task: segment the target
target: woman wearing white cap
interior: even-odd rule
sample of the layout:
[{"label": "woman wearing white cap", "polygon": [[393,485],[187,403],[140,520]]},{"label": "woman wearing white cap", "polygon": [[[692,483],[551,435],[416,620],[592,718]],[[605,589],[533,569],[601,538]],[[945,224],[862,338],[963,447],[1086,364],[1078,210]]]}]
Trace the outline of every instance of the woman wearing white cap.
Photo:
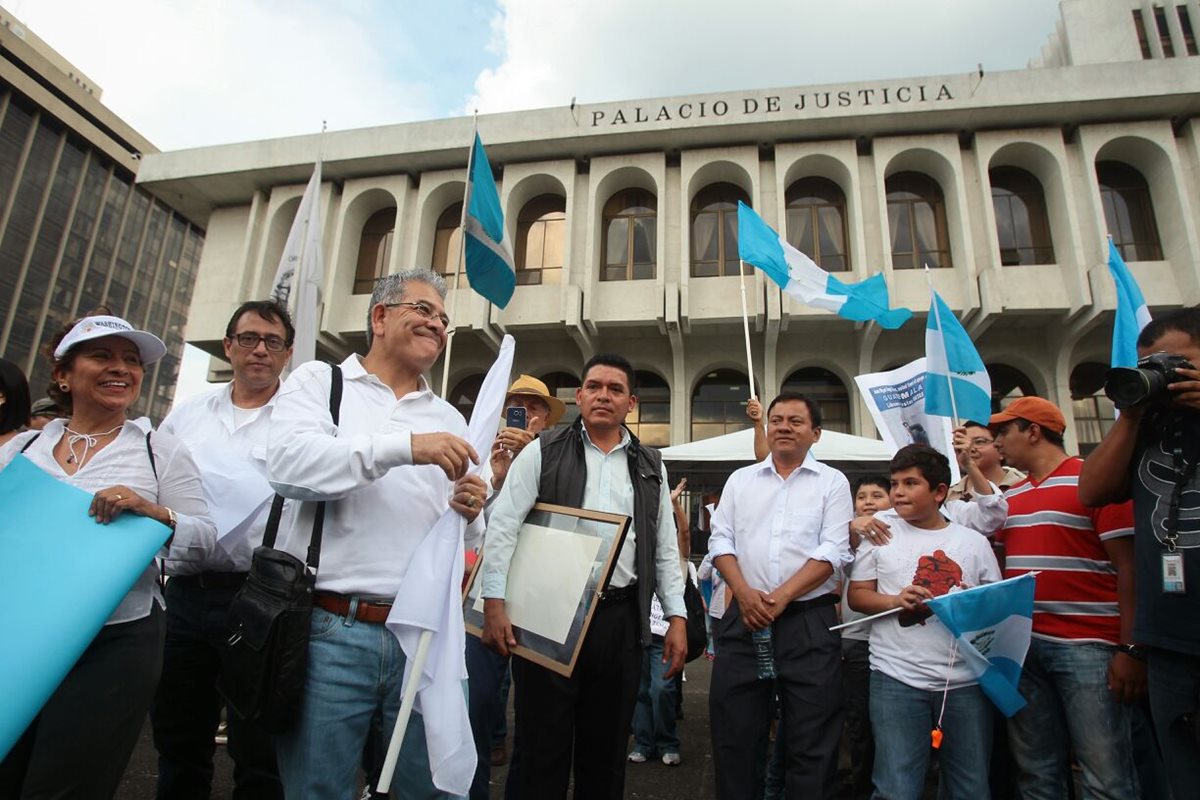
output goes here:
[{"label": "woman wearing white cap", "polygon": [[[117,317],[99,314],[82,318],[59,332],[44,349],[54,366],[50,395],[70,416],[49,422],[42,431],[25,431],[0,448],[0,470],[21,453],[49,475],[93,494],[89,515],[103,525],[124,513],[144,515],[171,527],[174,533],[160,554],[167,559],[200,559],[213,547],[216,532],[205,505],[198,471],[185,447],[170,435],[151,432],[148,419],[128,420],[127,411],[138,399],[145,368],[165,355],[163,341]],[[113,797],[146,717],[161,670],[164,624],[157,566],[152,560],[0,766],[0,797]]]}]

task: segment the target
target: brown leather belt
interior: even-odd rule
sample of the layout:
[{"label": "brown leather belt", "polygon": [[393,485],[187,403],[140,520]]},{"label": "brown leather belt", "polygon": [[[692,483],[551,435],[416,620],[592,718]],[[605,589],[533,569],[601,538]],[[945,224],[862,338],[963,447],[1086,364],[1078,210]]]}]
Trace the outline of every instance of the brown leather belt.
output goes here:
[{"label": "brown leather belt", "polygon": [[[386,621],[392,609],[392,602],[369,602],[359,598],[354,616],[356,620],[369,623],[381,624]],[[344,617],[349,617],[353,599],[355,598],[331,592],[315,592],[314,597],[314,605],[334,614]]]}]

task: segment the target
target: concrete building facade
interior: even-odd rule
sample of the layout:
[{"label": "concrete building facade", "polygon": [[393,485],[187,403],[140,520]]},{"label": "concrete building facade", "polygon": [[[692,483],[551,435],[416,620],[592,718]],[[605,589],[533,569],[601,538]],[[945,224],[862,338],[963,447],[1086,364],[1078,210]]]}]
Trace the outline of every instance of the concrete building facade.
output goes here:
[{"label": "concrete building facade", "polygon": [[171,405],[183,344],[183,334],[204,238],[204,229],[180,214],[170,204],[133,185],[141,158],[157,149],[99,102],[100,89],[4,10],[0,8],[0,356],[21,366],[29,378],[34,398],[41,396],[50,379],[50,367],[39,348],[61,325],[101,305],[164,339],[169,354],[147,371],[137,411],[160,421]]},{"label": "concrete building facade", "polygon": [[[867,435],[875,433],[852,379],[923,356],[924,317],[930,303],[926,276],[962,319],[992,373],[997,406],[1019,393],[1047,396],[1068,411],[1070,444],[1088,449],[1112,417],[1099,389],[1108,355],[1115,296],[1106,266],[1106,235],[1112,233],[1153,309],[1200,302],[1200,66],[1194,33],[1200,14],[1196,0],[1161,6],[1139,0],[1063,0],[1060,23],[1029,68],[844,84],[625,101],[483,116],[477,122],[497,176],[508,232],[517,249],[518,289],[506,310],[492,307],[461,284],[446,300],[456,333],[449,381],[451,400],[467,408],[504,332],[518,339],[516,369],[543,377],[567,399],[581,364],[596,351],[625,352],[640,372],[642,407],[633,427],[654,445],[686,442],[742,428],[748,387],[740,295],[747,288],[756,392],[767,399],[785,387],[806,390],[825,402],[828,428]],[[322,150],[326,279],[318,349],[333,359],[363,348],[369,286],[380,275],[418,264],[456,275],[458,219],[473,121],[460,118],[159,154],[144,159],[139,184],[207,225],[187,339],[217,356],[225,319],[240,299],[266,294],[317,150]],[[736,257],[736,203],[739,199],[845,282],[884,272],[894,305],[911,307],[917,317],[897,332],[847,321],[795,302],[753,269],[741,278]]]}]

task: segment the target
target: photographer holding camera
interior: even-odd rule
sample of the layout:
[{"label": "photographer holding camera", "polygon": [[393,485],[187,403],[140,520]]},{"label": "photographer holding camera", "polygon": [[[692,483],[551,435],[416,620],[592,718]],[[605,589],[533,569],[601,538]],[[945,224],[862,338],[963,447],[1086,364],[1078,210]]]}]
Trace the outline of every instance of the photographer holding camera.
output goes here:
[{"label": "photographer holding camera", "polygon": [[1152,714],[1174,797],[1200,797],[1200,507],[1200,368],[1200,306],[1172,311],[1148,323],[1138,337],[1138,369],[1110,369],[1104,390],[1121,412],[1118,420],[1084,464],[1079,483],[1079,499],[1090,507],[1132,498],[1134,503],[1137,607],[1133,639],[1148,659],[1148,682]]}]

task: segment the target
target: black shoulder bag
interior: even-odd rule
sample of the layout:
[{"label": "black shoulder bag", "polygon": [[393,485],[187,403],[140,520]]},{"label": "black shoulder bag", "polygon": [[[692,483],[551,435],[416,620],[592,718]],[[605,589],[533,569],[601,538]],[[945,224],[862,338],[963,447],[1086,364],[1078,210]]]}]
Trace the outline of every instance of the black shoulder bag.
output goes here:
[{"label": "black shoulder bag", "polygon": [[706,613],[701,593],[689,575],[685,577],[684,598],[687,615],[686,622],[687,646],[686,661],[691,662],[703,654],[707,646],[708,635],[705,620]]},{"label": "black shoulder bag", "polygon": [[[266,732],[281,733],[293,726],[302,705],[316,572],[318,568],[326,502],[317,502],[309,548],[304,563],[288,552],[274,548],[285,498],[277,494],[271,508],[262,545],[254,550],[248,577],[231,604],[227,623],[230,633],[224,652],[217,687],[232,711],[244,719],[256,720]],[[342,391],[342,375],[339,365],[331,366],[330,412],[334,425],[338,425]]]}]

